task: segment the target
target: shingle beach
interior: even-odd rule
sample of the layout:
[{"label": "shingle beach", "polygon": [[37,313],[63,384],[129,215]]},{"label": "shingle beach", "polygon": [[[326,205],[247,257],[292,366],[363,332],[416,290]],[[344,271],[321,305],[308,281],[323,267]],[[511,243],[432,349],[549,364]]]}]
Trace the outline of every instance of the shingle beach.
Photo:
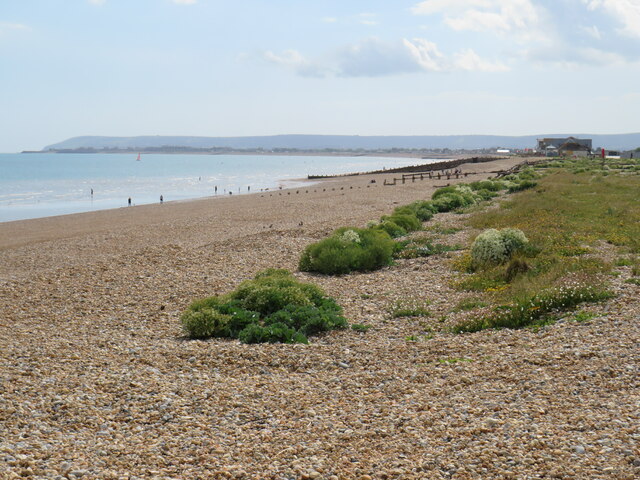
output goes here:
[{"label": "shingle beach", "polygon": [[[623,282],[630,275],[623,266],[611,281],[616,299],[586,307],[597,315],[586,322],[561,321],[538,330],[501,330],[459,335],[439,331],[441,321],[465,294],[453,289],[452,253],[396,261],[394,265],[372,273],[328,277],[297,272],[297,262],[304,247],[344,225],[362,226],[401,205],[430,196],[437,186],[486,178],[523,160],[514,158],[461,166],[463,172],[477,174],[458,180],[417,180],[386,187],[393,174],[342,177],[288,190],[153,205],[0,224],[0,478],[65,479],[553,479],[640,479],[640,286]],[[240,283],[269,267],[289,269],[301,280],[320,285],[343,306],[348,321],[372,326],[366,333],[343,330],[311,338],[310,345],[246,345],[234,340],[186,341],[180,325],[180,313],[195,299],[229,292]],[[427,224],[460,229],[439,241],[468,245],[476,232],[465,225],[466,214],[439,214]],[[429,300],[430,318],[392,318],[388,310],[400,299]]]}]

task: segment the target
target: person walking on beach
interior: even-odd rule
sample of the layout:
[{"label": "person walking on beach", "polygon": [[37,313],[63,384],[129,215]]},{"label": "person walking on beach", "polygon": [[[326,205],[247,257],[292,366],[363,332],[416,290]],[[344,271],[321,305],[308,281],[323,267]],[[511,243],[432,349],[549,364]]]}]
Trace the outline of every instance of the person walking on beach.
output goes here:
[{"label": "person walking on beach", "polygon": [[131,206],[132,202],[131,197],[129,197],[128,200],[128,206]]},{"label": "person walking on beach", "polygon": [[214,191],[217,196],[217,192],[218,188],[217,185],[215,186],[214,187]]},{"label": "person walking on beach", "polygon": [[163,201],[163,195],[160,195],[160,202],[162,205]]}]

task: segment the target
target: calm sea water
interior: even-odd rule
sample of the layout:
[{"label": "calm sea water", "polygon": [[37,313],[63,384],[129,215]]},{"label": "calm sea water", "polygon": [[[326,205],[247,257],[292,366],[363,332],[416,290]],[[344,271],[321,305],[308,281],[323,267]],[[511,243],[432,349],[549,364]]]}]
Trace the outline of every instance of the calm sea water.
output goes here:
[{"label": "calm sea water", "polygon": [[126,206],[130,196],[133,205],[157,203],[161,194],[165,201],[184,200],[215,195],[217,185],[217,196],[255,193],[265,189],[294,186],[308,175],[324,175],[366,171],[410,165],[430,161],[406,158],[289,156],[229,155],[179,155],[143,154],[140,161],[135,160],[137,155],[121,154],[0,154],[0,222],[122,207]]}]

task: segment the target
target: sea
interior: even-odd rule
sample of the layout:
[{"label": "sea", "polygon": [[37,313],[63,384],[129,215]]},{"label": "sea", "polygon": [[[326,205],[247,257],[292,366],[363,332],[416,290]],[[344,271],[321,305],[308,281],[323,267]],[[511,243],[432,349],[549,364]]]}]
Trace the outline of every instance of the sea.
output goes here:
[{"label": "sea", "polygon": [[142,154],[137,161],[138,154],[91,154],[29,153],[25,154],[0,154],[0,222],[127,207],[130,197],[132,205],[159,203],[161,194],[164,201],[181,201],[205,197],[254,194],[263,191],[305,185],[307,175],[332,175],[392,168],[438,161],[426,159],[355,156],[346,157],[328,156],[223,155],[179,154]]}]

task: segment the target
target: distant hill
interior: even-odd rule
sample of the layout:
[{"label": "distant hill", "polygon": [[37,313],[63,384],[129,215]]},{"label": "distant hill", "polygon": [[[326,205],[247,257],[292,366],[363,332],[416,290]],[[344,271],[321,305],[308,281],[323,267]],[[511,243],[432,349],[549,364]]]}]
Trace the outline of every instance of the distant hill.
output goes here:
[{"label": "distant hill", "polygon": [[43,151],[52,149],[105,148],[126,148],[141,149],[153,147],[174,146],[197,148],[210,148],[217,147],[237,149],[268,149],[283,148],[305,150],[334,149],[364,149],[369,150],[399,148],[408,149],[454,149],[521,148],[535,148],[537,138],[574,136],[580,138],[592,138],[594,148],[599,147],[624,150],[640,147],[640,133],[603,135],[587,134],[546,134],[522,136],[466,135],[422,136],[360,136],[338,135],[288,135],[229,137],[158,136],[117,137],[97,136],[88,136],[74,137],[59,143],[46,146]]}]

